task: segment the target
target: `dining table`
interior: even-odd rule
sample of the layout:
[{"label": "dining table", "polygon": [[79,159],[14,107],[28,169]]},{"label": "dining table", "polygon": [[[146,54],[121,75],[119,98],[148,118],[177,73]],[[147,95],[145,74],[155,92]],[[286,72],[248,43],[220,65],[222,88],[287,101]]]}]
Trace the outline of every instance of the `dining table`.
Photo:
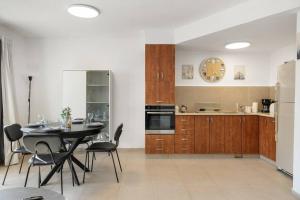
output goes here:
[{"label": "dining table", "polygon": [[[76,164],[80,168],[89,172],[90,170],[79,160],[75,157],[73,153],[85,137],[92,136],[99,134],[104,127],[104,125],[100,124],[97,126],[90,126],[84,123],[82,124],[74,124],[69,128],[56,128],[60,125],[57,123],[52,123],[45,126],[30,127],[30,126],[21,129],[25,135],[28,134],[59,134],[62,139],[65,139],[72,142],[67,149],[65,144],[64,150],[68,152],[70,156],[64,161],[67,161],[69,165],[73,177],[76,184],[80,185],[77,174],[72,163]],[[41,184],[42,186],[47,184],[54,174],[60,169],[61,165],[55,165],[44,179]]]}]

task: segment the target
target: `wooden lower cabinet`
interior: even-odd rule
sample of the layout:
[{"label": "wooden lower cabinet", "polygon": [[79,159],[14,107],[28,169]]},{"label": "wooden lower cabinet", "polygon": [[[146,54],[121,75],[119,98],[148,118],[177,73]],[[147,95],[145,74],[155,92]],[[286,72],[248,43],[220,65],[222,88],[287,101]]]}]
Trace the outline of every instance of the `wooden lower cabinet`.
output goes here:
[{"label": "wooden lower cabinet", "polygon": [[260,154],[274,161],[276,161],[276,150],[275,131],[275,119],[273,118],[261,116],[259,118],[259,125],[260,133],[259,137],[260,141],[259,148]]},{"label": "wooden lower cabinet", "polygon": [[240,116],[225,116],[225,153],[232,154],[242,154],[242,117]]},{"label": "wooden lower cabinet", "polygon": [[224,123],[225,117],[223,116],[211,116],[210,119],[210,153],[224,153],[225,151],[225,130]]},{"label": "wooden lower cabinet", "polygon": [[208,154],[210,151],[210,116],[195,116],[195,153],[202,154]]},{"label": "wooden lower cabinet", "polygon": [[242,116],[242,153],[245,154],[259,154],[259,121],[258,116],[252,115],[248,115],[250,116]]},{"label": "wooden lower cabinet", "polygon": [[174,152],[174,134],[167,135],[155,134],[146,134],[145,139],[145,146],[146,146],[145,150],[147,154],[173,154]]},{"label": "wooden lower cabinet", "polygon": [[195,143],[194,131],[195,127],[194,122],[194,116],[176,116],[176,122],[175,141],[175,153],[181,154],[186,153],[194,153],[194,146],[195,148],[194,141]]},{"label": "wooden lower cabinet", "polygon": [[221,153],[232,154],[259,154],[275,161],[276,159],[275,123],[274,119],[275,118],[251,115],[242,116],[234,115],[230,116],[230,115],[223,116],[217,115],[206,116],[202,115],[192,116],[194,115],[176,115],[176,129],[175,134],[162,135],[160,134],[146,134],[145,142],[146,144],[145,150],[147,154],[171,154],[176,153],[181,154],[186,153],[209,154],[207,153],[217,154]]}]

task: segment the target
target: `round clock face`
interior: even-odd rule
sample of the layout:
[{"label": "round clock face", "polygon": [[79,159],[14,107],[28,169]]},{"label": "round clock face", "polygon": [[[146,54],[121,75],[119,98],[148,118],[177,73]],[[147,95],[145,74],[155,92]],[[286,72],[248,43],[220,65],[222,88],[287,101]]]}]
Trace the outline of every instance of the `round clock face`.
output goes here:
[{"label": "round clock face", "polygon": [[210,82],[216,82],[220,80],[224,77],[225,73],[225,65],[223,61],[221,59],[211,57],[213,58],[208,58],[202,61],[199,68],[199,72],[201,76],[205,81]]}]

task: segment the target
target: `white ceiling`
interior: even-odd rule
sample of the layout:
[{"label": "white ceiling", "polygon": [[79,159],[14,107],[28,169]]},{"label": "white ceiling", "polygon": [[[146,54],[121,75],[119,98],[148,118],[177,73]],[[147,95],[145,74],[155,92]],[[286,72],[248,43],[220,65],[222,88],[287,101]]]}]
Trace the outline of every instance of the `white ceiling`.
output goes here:
[{"label": "white ceiling", "polygon": [[[284,47],[291,44],[296,43],[296,14],[292,13],[286,13],[278,15],[272,16],[267,18],[258,20],[215,33],[199,38],[182,43],[178,45],[178,49],[185,50],[200,51],[241,52],[247,52],[270,53],[276,49]],[[225,44],[237,41],[247,41],[251,43],[251,46],[248,48],[237,50],[228,50],[224,48]]]},{"label": "white ceiling", "polygon": [[[248,0],[155,0],[20,0],[0,0],[0,23],[10,26],[20,31],[27,36],[34,37],[46,37],[85,36],[115,33],[123,33],[141,30],[159,28],[173,28],[208,16],[247,1]],[[103,12],[98,18],[92,19],[80,19],[69,15],[66,10],[69,5],[76,3],[83,3],[93,5]]]}]

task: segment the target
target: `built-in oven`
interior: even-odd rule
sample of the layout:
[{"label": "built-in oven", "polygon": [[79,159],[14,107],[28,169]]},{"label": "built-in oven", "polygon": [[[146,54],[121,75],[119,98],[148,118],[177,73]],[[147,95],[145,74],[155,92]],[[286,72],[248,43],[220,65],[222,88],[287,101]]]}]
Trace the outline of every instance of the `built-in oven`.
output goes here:
[{"label": "built-in oven", "polygon": [[154,134],[152,133],[161,134],[174,134],[175,132],[175,105],[146,105],[145,108],[145,124],[146,134]]}]

